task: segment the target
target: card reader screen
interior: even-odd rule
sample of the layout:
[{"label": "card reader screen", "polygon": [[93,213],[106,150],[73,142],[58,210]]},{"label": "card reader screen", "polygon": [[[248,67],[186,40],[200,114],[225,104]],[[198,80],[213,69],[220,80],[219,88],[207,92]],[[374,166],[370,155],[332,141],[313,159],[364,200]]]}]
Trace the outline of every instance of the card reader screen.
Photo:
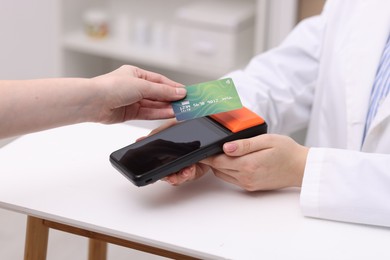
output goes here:
[{"label": "card reader screen", "polygon": [[180,123],[172,127],[138,142],[128,146],[118,151],[113,155],[116,160],[129,171],[137,175],[141,175],[159,167],[166,163],[171,162],[182,156],[208,145],[215,141],[228,135],[228,132],[206,118],[199,118],[196,120],[191,120]]}]

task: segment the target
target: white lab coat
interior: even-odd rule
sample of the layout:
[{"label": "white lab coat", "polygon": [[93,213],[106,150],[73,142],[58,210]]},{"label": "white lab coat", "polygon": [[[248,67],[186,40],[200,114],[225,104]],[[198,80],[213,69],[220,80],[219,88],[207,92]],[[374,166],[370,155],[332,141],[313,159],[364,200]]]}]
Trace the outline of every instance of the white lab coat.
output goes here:
[{"label": "white lab coat", "polygon": [[249,65],[243,71],[236,71],[228,75],[233,78],[244,105],[262,115],[269,124],[269,133],[289,134],[301,128],[308,127],[306,145],[311,147],[306,164],[301,195],[301,206],[304,215],[314,217],[350,222],[390,226],[390,95],[382,103],[362,145],[363,134],[370,96],[382,52],[390,32],[390,0],[328,0],[321,15],[301,22],[280,46],[266,53],[253,58]]}]

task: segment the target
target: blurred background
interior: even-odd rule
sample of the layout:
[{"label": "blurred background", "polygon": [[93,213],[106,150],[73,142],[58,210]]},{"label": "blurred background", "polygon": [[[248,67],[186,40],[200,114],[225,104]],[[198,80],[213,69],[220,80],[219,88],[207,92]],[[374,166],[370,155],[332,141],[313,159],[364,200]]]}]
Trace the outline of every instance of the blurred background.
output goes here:
[{"label": "blurred background", "polygon": [[[53,77],[91,77],[108,72],[124,64],[130,64],[160,73],[186,85],[216,79],[233,70],[243,67],[252,56],[278,45],[297,23],[304,18],[320,13],[325,0],[142,0],[36,0],[32,1],[12,0],[0,0],[0,79],[27,79]],[[26,215],[0,209],[0,259],[23,259]],[[58,231],[50,230],[48,259],[87,259],[87,239]],[[109,244],[109,259],[163,259],[159,257]],[[303,140],[304,132],[294,135],[298,141]],[[0,147],[13,140],[0,140]]]}]

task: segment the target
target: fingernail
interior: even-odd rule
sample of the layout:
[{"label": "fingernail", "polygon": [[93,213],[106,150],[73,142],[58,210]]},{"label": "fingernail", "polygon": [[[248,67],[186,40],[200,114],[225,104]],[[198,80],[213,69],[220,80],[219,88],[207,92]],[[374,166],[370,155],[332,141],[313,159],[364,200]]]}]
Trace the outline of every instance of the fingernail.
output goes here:
[{"label": "fingernail", "polygon": [[182,87],[178,87],[177,89],[176,87],[176,94],[181,96],[186,94],[186,89]]},{"label": "fingernail", "polygon": [[236,151],[238,147],[239,146],[235,143],[225,143],[224,145],[224,149],[225,151],[230,153]]}]

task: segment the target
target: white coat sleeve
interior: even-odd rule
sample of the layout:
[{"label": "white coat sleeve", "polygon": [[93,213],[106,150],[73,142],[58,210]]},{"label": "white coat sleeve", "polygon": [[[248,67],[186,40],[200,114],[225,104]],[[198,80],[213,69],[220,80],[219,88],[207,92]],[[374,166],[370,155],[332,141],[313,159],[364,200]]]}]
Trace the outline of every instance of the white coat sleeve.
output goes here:
[{"label": "white coat sleeve", "polygon": [[311,148],[307,160],[301,194],[300,198],[302,211],[305,216],[348,222],[386,226],[390,227],[390,154],[366,153],[355,151],[327,148]]},{"label": "white coat sleeve", "polygon": [[257,56],[253,58],[245,69],[232,72],[225,76],[233,78],[243,104],[260,115],[266,120],[269,127],[269,132],[283,134],[289,134],[297,130],[305,128],[308,124],[315,86],[318,74],[322,40],[325,24],[325,17],[321,15],[304,20],[293,30],[280,46]]}]

